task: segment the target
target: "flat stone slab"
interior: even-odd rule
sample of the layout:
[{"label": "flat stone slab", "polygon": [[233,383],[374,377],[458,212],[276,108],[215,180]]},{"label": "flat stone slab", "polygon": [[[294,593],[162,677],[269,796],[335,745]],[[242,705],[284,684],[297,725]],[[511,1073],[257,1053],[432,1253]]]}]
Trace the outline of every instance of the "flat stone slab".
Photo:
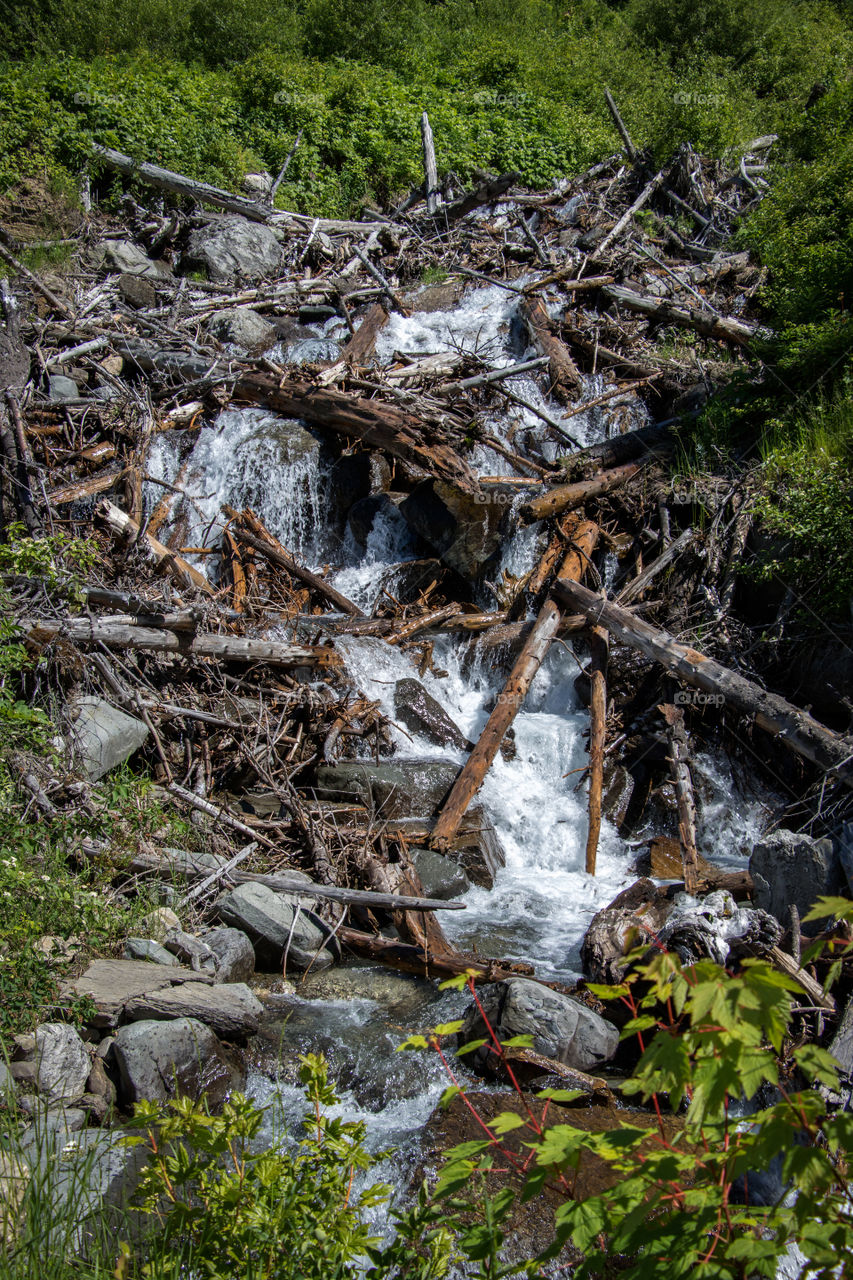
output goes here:
[{"label": "flat stone slab", "polygon": [[130,1000],[168,990],[174,986],[186,983],[199,984],[212,984],[210,976],[177,966],[169,967],[145,961],[109,959],[98,959],[93,962],[82,976],[64,984],[63,994],[71,997],[90,996],[98,1009],[92,1024],[99,1027],[114,1027],[121,1019]]},{"label": "flat stone slab", "polygon": [[162,1021],[189,1018],[202,1022],[224,1038],[242,1038],[258,1031],[263,1006],[244,983],[211,985],[189,984],[150,992],[131,998],[125,1006],[124,1013],[129,1022],[144,1020]]}]

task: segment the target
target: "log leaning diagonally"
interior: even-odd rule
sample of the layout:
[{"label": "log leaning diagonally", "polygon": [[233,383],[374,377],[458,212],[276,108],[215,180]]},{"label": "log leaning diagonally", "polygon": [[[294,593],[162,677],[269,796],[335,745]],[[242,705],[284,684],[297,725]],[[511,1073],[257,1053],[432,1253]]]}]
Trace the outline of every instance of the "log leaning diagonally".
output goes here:
[{"label": "log leaning diagonally", "polygon": [[[450,847],[464,814],[483,781],[515,716],[519,710],[560,626],[564,611],[550,596],[544,604],[490,716],[474,748],[444,804],[432,832],[430,845],[441,852]],[[560,569],[560,577],[581,577],[588,566],[590,556],[597,542],[599,530],[592,522],[582,521],[572,532],[573,544]]]},{"label": "log leaning diagonally", "polygon": [[637,649],[691,686],[722,697],[728,704],[753,717],[758,726],[781,740],[788,748],[827,772],[835,772],[847,786],[853,787],[853,738],[841,735],[821,724],[806,712],[694,649],[678,642],[668,633],[652,626],[634,614],[576,582],[558,579],[552,591],[564,604],[583,613],[593,625],[601,625],[625,643]]},{"label": "log leaning diagonally", "polygon": [[139,524],[109,501],[105,500],[98,506],[98,514],[102,517],[114,536],[129,543],[137,541],[142,536],[144,543],[160,569],[185,587],[194,586],[210,597],[216,595],[216,590],[204,576],[177,553],[167,547],[147,532],[143,534]]},{"label": "log leaning diagonally", "polygon": [[429,426],[414,415],[389,404],[299,382],[287,382],[282,385],[269,375],[252,374],[239,379],[234,388],[234,398],[260,404],[286,416],[301,419],[310,423],[365,442],[411,463],[448,482],[464,493],[474,497],[479,490],[476,476],[466,462],[434,432],[431,437]]},{"label": "log leaning diagonally", "polygon": [[570,511],[582,506],[587,499],[598,497],[624,484],[641,470],[642,463],[631,462],[603,473],[589,480],[555,487],[532,499],[521,508],[520,518],[527,523],[552,517],[566,511]]}]

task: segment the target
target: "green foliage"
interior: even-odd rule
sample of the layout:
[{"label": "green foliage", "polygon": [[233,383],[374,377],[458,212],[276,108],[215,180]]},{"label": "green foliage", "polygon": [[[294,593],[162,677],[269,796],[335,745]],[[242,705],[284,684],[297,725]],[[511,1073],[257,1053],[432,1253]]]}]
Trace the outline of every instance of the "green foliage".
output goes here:
[{"label": "green foliage", "polygon": [[[546,1124],[550,1104],[577,1098],[573,1092],[543,1090],[539,1115],[528,1105],[525,1114],[507,1111],[481,1127],[484,1135],[450,1150],[434,1193],[458,1226],[458,1194],[493,1169],[510,1167],[525,1176],[524,1199],[537,1195],[546,1183],[563,1189],[553,1244],[536,1259],[510,1267],[499,1262],[500,1246],[513,1197],[509,1189],[484,1203],[477,1228],[460,1241],[466,1256],[482,1262],[481,1276],[537,1275],[569,1242],[585,1256],[571,1273],[581,1280],[615,1274],[638,1280],[656,1280],[661,1274],[744,1280],[774,1275],[791,1242],[801,1249],[816,1280],[847,1273],[853,1262],[853,1237],[846,1172],[853,1149],[853,1120],[845,1113],[829,1116],[817,1084],[837,1089],[837,1064],[826,1051],[813,1044],[790,1045],[788,1034],[795,983],[762,961],[747,961],[736,977],[707,960],[685,969],[676,956],[663,952],[646,962],[638,954],[624,984],[590,988],[601,999],[622,1001],[631,1013],[621,1038],[637,1037],[643,1055],[623,1090],[653,1109],[653,1127],[622,1121],[609,1130],[591,1132],[570,1123]],[[571,1193],[578,1168],[593,1157],[610,1168],[604,1189],[577,1202]],[[749,1202],[750,1181],[774,1170],[794,1196],[782,1192],[768,1205]],[[504,1143],[509,1133],[523,1133],[530,1154],[524,1160]],[[777,1099],[739,1120],[742,1102],[759,1096]],[[853,903],[832,899],[822,912],[851,918]],[[425,1040],[441,1051],[441,1027]]]}]

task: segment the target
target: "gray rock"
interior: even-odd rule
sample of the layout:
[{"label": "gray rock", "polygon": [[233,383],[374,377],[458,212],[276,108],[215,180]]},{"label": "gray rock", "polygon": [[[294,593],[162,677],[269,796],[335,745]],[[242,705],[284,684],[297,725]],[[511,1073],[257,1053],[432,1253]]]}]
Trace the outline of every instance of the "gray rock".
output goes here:
[{"label": "gray rock", "polygon": [[120,293],[125,302],[136,308],[150,308],[157,306],[157,294],[155,288],[145,276],[128,273],[124,273],[119,278],[117,284]]},{"label": "gray rock", "polygon": [[248,936],[238,929],[224,927],[211,930],[204,934],[204,941],[216,957],[216,981],[220,983],[247,982],[253,977],[255,970],[255,955],[253,946]]},{"label": "gray rock", "polygon": [[[612,1058],[618,1046],[619,1036],[616,1028],[577,1000],[525,979],[515,978],[485,987],[479,994],[480,1002],[493,1029],[501,1041],[520,1035],[532,1035],[534,1051],[581,1071],[591,1072]],[[460,1037],[460,1043],[489,1036],[477,1005],[472,1005],[466,1015]],[[466,1058],[484,1066],[489,1054],[480,1050]]]},{"label": "gray rock", "polygon": [[153,279],[167,280],[171,278],[171,272],[165,264],[150,259],[141,248],[129,241],[107,241],[104,246],[104,260],[107,266],[124,274],[147,277]]},{"label": "gray rock", "polygon": [[125,1017],[131,1022],[142,1020],[167,1020],[191,1018],[209,1025],[218,1035],[228,1039],[242,1039],[257,1032],[263,1007],[248,987],[241,983],[212,986],[192,983],[148,993],[131,998],[125,1006]]},{"label": "gray rock", "polygon": [[147,961],[166,966],[174,966],[178,963],[174,955],[158,942],[152,939],[131,937],[126,940],[123,955],[126,960]]},{"label": "gray rock", "polygon": [[115,1053],[121,1077],[120,1096],[123,1104],[128,1107],[142,1100],[164,1103],[175,1096],[189,1096],[197,1100],[206,1097],[212,1108],[221,1106],[232,1091],[241,1087],[242,1073],[211,1030],[200,1022],[187,1017],[171,1021],[141,1021],[121,1028],[116,1036]]},{"label": "gray rock", "polygon": [[[753,901],[756,906],[774,916],[785,929],[790,926],[790,907],[793,903],[798,909],[801,921],[821,896],[834,896],[844,891],[844,877],[837,851],[829,838],[818,839],[786,830],[778,830],[754,847],[748,866],[754,882]],[[800,925],[806,935],[812,936],[822,929],[821,921]]]},{"label": "gray rock", "polygon": [[285,948],[288,944],[287,963],[289,967],[300,969],[324,967],[332,962],[332,956],[323,946],[328,934],[310,912],[302,907],[296,917],[297,908],[302,900],[278,894],[266,886],[247,882],[224,894],[217,902],[218,915],[225,924],[242,931],[252,940],[259,965],[280,969]]},{"label": "gray rock", "polygon": [[52,375],[49,379],[49,399],[55,404],[80,398],[80,390],[78,384],[72,379],[63,375]]},{"label": "gray rock", "polygon": [[206,942],[194,937],[180,929],[172,929],[166,935],[164,941],[164,948],[171,953],[195,971],[215,975],[216,971],[216,958],[213,952]]},{"label": "gray rock", "polygon": [[239,276],[246,280],[268,277],[277,272],[281,263],[282,251],[280,243],[271,229],[261,224],[251,222],[238,216],[224,216],[212,219],[206,226],[192,232],[182,262],[183,269],[204,269],[213,282],[229,282]]},{"label": "gray rock", "polygon": [[91,1060],[84,1044],[76,1030],[66,1023],[47,1023],[35,1028],[35,1058],[37,1066],[37,1086],[40,1093],[52,1102],[72,1100],[78,1097],[85,1091],[86,1083],[91,1067]]},{"label": "gray rock", "polygon": [[433,547],[446,565],[457,572],[468,582],[477,582],[482,578],[485,567],[500,545],[499,526],[508,509],[507,494],[492,491],[470,496],[439,480],[430,479],[421,483],[400,504],[399,510],[413,531]]},{"label": "gray rock", "polygon": [[431,817],[437,811],[453,784],[459,772],[459,765],[453,761],[408,758],[377,763],[366,761],[341,761],[331,765],[323,765],[318,768],[316,792],[318,798],[331,800],[352,799],[372,808],[384,819],[408,817]]},{"label": "gray rock", "polygon": [[102,1028],[116,1026],[121,1019],[129,1000],[186,983],[212,984],[209,976],[195,973],[181,966],[163,966],[144,961],[101,959],[92,962],[84,974],[63,984],[62,992],[65,997],[71,999],[82,996],[91,996],[97,1011],[90,1024]]},{"label": "gray rock", "polygon": [[261,343],[272,344],[276,337],[276,328],[249,307],[236,307],[216,313],[209,321],[207,327],[210,334],[221,342],[228,343],[247,349],[257,346]]},{"label": "gray rock", "polygon": [[96,1057],[92,1064],[89,1076],[87,1080],[86,1095],[101,1097],[109,1108],[116,1102],[116,1091],[115,1086],[109,1076],[102,1060]]},{"label": "gray rock", "polygon": [[28,1061],[15,1061],[10,1064],[9,1071],[13,1081],[26,1087],[36,1087],[38,1079],[38,1068],[37,1063],[33,1060]]},{"label": "gray rock", "polygon": [[113,707],[103,699],[95,697],[83,697],[77,700],[77,714],[72,730],[78,759],[83,771],[91,781],[96,781],[113,768],[127,760],[147,739],[149,730],[143,722]]},{"label": "gray rock", "polygon": [[460,866],[449,858],[427,848],[417,848],[410,851],[414,867],[420,879],[426,896],[443,900],[453,899],[462,895],[471,887],[468,877]]},{"label": "gray rock", "polygon": [[394,715],[410,732],[421,735],[437,745],[464,750],[471,745],[444,709],[416,678],[404,678],[396,682],[394,693]]}]

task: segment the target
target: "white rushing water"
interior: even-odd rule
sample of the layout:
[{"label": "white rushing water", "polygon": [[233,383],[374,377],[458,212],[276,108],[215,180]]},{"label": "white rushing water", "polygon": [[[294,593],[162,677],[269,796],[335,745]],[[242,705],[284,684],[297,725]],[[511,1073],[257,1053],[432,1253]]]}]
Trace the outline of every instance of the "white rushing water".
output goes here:
[{"label": "white rushing water", "polygon": [[[577,787],[585,765],[588,716],[573,687],[580,665],[572,645],[555,642],[515,723],[515,759],[496,758],[479,795],[503,844],[507,862],[492,891],[473,887],[465,898],[467,911],[442,915],[442,923],[451,940],[482,955],[531,961],[540,975],[569,980],[580,975],[579,947],[591,917],[634,879],[633,853],[606,819],[603,823],[595,878],[583,870],[587,820],[586,786]],[[228,410],[200,431],[182,482],[194,503],[183,511],[189,545],[214,545],[220,533],[222,504],[253,507],[273,533],[305,564],[334,559],[333,584],[368,612],[394,566],[414,558],[414,542],[398,512],[382,509],[362,549],[348,533],[343,542],[324,524],[322,457],[307,433],[259,410]],[[327,1050],[343,1092],[346,1115],[366,1121],[374,1148],[399,1144],[423,1125],[446,1082],[435,1061],[402,1068],[393,1048],[408,1032],[457,1015],[458,997],[425,995],[415,979],[394,979],[419,996],[407,1006],[358,986],[341,999],[325,979],[292,999],[284,1042],[291,1052],[317,1045]],[[504,367],[530,355],[516,320],[518,295],[496,287],[471,290],[453,310],[391,317],[377,342],[377,359],[384,364],[405,356],[460,351],[476,353],[494,367]],[[736,867],[761,831],[765,811],[760,796],[740,794],[726,763],[710,755],[697,761],[701,851],[714,861]],[[422,682],[468,738],[477,740],[507,674],[489,661],[470,660],[468,642],[445,636],[434,643],[434,666],[447,674],[427,673]],[[418,674],[409,655],[379,639],[349,636],[335,642],[356,687],[379,703],[393,721],[395,682]],[[516,441],[550,459],[561,451],[534,410],[509,405],[488,419],[487,430],[510,446]],[[566,428],[583,445],[602,438],[607,424],[625,418],[624,428],[641,425],[646,414],[626,397],[565,419]],[[542,550],[541,533],[534,527],[516,532],[504,545],[499,569],[517,576],[531,570]],[[304,1109],[302,1096],[293,1080],[273,1079],[261,1068],[251,1078],[251,1091],[260,1100],[278,1099],[286,1124]],[[535,379],[521,374],[506,385],[529,404],[562,422],[566,411],[545,397]],[[465,757],[395,728],[396,750],[401,757]],[[471,461],[479,474],[505,474],[512,469],[497,453],[481,445]],[[174,482],[178,458],[164,442],[149,462],[153,473]],[[601,377],[586,379],[583,400],[602,394]],[[406,1182],[412,1162],[397,1168],[397,1184]],[[198,564],[210,572],[209,557]]]}]

